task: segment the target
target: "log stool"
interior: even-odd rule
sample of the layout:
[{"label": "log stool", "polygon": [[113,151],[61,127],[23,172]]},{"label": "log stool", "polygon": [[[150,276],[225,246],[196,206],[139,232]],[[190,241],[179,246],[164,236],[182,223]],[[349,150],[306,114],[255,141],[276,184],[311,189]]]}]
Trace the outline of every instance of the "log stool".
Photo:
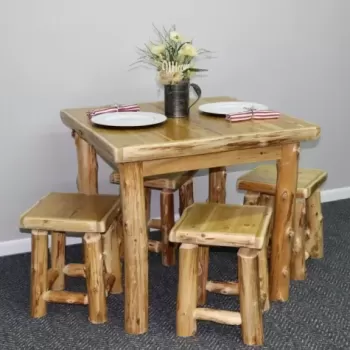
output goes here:
[{"label": "log stool", "polygon": [[[294,221],[295,233],[292,239],[292,250],[290,270],[291,278],[295,280],[304,280],[306,276],[306,271],[305,260],[310,257],[315,258],[322,258],[324,254],[323,251],[323,219],[321,206],[320,187],[327,177],[327,172],[317,169],[299,169],[298,176],[297,193]],[[242,176],[237,181],[237,189],[243,190],[247,191],[244,200],[244,204],[268,204],[273,207],[274,203],[274,197],[276,190],[277,173],[276,166],[272,165],[262,165]]]},{"label": "log stool", "polygon": [[[170,231],[174,224],[174,192],[179,191],[180,210],[179,208],[180,216],[184,209],[193,203],[193,181],[192,179],[196,171],[188,171],[147,177],[144,179],[144,183],[146,206],[146,217],[148,228],[158,229],[161,233],[161,241],[149,240],[148,245],[149,251],[163,254],[162,255],[162,262],[164,266],[170,266],[176,264],[175,246],[169,242],[168,237]],[[151,199],[151,190],[160,190],[160,201],[161,219],[154,219],[150,217]],[[120,184],[120,175],[118,171],[114,171],[110,176],[110,182],[114,184]],[[123,256],[123,252],[121,250],[121,256]]]},{"label": "log stool", "polygon": [[[182,243],[179,250],[179,283],[178,287],[176,327],[178,336],[191,336],[196,333],[196,320],[207,320],[230,325],[241,325],[244,344],[252,345],[263,345],[263,328],[262,311],[269,309],[268,290],[268,276],[265,237],[272,213],[272,209],[264,206],[245,206],[208,203],[196,203],[186,209],[180,219],[171,230],[170,241],[178,243]],[[198,266],[200,250],[204,246],[223,246],[240,248],[238,252],[238,282],[223,282],[205,281],[206,291],[229,295],[240,295],[240,312],[236,312],[198,307],[198,297],[202,283],[201,279],[208,274],[201,273],[209,266]]]},{"label": "log stool", "polygon": [[[122,291],[119,251],[120,236],[122,232],[121,211],[119,196],[74,194],[64,193],[50,193],[21,216],[20,221],[21,228],[30,229],[32,234],[31,271],[31,316],[35,318],[43,317],[47,314],[47,302],[75,304],[88,304],[89,321],[96,324],[107,322],[106,296],[110,293],[121,293]],[[84,264],[76,263],[65,265],[65,232],[75,232],[84,234],[84,252],[85,260]],[[65,291],[65,275],[72,277],[86,277],[87,293]],[[48,231],[52,231],[51,268],[48,268]]]}]

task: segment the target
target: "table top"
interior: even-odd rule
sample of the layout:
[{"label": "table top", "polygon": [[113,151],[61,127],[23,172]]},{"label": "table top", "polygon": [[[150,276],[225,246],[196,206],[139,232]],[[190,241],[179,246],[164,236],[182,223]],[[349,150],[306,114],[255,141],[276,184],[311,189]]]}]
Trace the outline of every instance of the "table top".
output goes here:
[{"label": "table top", "polygon": [[[212,97],[210,98],[201,98],[197,104],[193,107],[189,118],[170,118],[163,124],[144,128],[122,129],[111,129],[103,128],[92,125],[86,114],[91,108],[82,108],[66,109],[61,111],[61,118],[64,124],[75,131],[90,144],[94,146],[99,154],[112,163],[117,163],[160,159],[192,155],[205,154],[234,150],[270,146],[317,139],[320,134],[320,129],[317,125],[284,115],[277,119],[245,121],[236,123],[230,123],[221,116],[210,116],[201,114],[198,110],[198,106],[205,103],[228,101],[235,101],[236,99],[229,97]],[[140,104],[141,111],[154,112],[164,114],[163,101],[150,103]]]}]

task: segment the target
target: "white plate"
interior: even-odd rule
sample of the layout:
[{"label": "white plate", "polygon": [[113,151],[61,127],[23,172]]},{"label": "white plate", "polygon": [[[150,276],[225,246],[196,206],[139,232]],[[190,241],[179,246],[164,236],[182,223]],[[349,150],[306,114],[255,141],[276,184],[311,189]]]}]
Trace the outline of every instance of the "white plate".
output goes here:
[{"label": "white plate", "polygon": [[214,103],[204,104],[199,106],[199,111],[210,114],[214,114],[223,115],[245,112],[252,108],[255,110],[268,110],[268,107],[264,105],[252,102],[218,102]]},{"label": "white plate", "polygon": [[106,126],[121,127],[138,127],[145,126],[154,125],[162,123],[167,119],[165,115],[149,112],[117,112],[113,113],[106,113],[91,117],[91,121],[95,124]]}]

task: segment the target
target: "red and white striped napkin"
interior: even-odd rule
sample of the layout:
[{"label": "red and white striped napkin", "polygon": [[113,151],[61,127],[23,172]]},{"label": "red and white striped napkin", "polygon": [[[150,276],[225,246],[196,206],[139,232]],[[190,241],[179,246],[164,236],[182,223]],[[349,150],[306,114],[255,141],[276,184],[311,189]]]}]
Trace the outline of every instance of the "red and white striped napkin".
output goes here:
[{"label": "red and white striped napkin", "polygon": [[131,104],[133,105],[114,105],[97,109],[92,110],[87,112],[88,117],[91,118],[98,115],[107,113],[126,112],[136,112],[140,111],[140,107],[136,104]]},{"label": "red and white striped napkin", "polygon": [[250,109],[245,112],[236,113],[232,114],[226,115],[226,120],[227,120],[231,122],[236,122],[250,120],[255,119],[259,120],[270,119],[276,119],[280,117],[280,112],[269,110],[258,110]]}]

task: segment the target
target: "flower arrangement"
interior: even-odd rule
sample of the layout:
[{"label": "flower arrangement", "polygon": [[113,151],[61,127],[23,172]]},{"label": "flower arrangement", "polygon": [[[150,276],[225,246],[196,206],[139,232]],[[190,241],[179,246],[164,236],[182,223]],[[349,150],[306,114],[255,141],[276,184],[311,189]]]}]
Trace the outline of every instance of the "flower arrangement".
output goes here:
[{"label": "flower arrangement", "polygon": [[198,57],[202,55],[208,55],[210,51],[203,49],[198,49],[193,45],[193,41],[186,40],[176,31],[176,27],[173,25],[168,31],[165,28],[161,31],[154,27],[154,29],[158,37],[156,41],[145,45],[145,48],[138,48],[139,58],[134,64],[145,64],[150,65],[156,68],[158,73],[158,77],[161,84],[166,85],[173,85],[185,80],[189,80],[196,72],[207,71],[207,69],[202,69],[196,68],[195,62]]}]

